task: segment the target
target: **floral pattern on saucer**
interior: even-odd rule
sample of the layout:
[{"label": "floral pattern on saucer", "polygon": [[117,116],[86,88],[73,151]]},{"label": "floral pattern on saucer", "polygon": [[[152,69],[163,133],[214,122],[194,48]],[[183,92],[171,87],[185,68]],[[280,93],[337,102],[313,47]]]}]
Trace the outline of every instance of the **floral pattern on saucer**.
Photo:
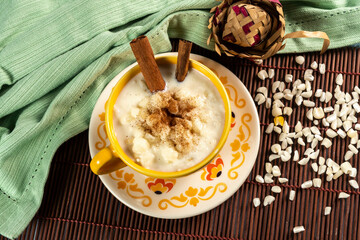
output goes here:
[{"label": "floral pattern on saucer", "polygon": [[[100,176],[101,180],[111,193],[123,203],[133,209],[144,214],[161,218],[182,218],[194,216],[210,210],[223,202],[234,194],[245,181],[253,166],[258,152],[260,136],[260,126],[256,108],[250,95],[245,87],[233,73],[221,65],[207,58],[191,53],[191,58],[200,62],[209,67],[220,79],[224,85],[231,101],[232,113],[231,130],[227,141],[217,157],[202,169],[190,175],[175,179],[166,179],[150,178],[135,171],[129,167],[124,168],[107,175]],[[113,87],[119,79],[130,66],[112,80],[104,90],[95,107],[90,121],[89,138],[91,157],[110,143],[106,135],[104,120],[105,103]],[[178,53],[167,53],[162,55],[174,55]]]}]

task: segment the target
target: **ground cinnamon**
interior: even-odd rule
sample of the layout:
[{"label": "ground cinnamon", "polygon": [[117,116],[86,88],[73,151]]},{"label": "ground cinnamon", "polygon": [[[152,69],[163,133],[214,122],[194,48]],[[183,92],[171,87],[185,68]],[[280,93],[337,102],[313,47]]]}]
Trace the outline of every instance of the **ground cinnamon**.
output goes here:
[{"label": "ground cinnamon", "polygon": [[140,36],[131,41],[130,45],[144,77],[146,83],[150,91],[152,92],[164,90],[166,85],[155,59],[151,46],[147,37],[145,36]]},{"label": "ground cinnamon", "polygon": [[180,82],[182,82],[185,78],[188,72],[189,65],[189,61],[192,44],[193,43],[188,41],[182,40],[179,41],[178,56],[176,71],[176,75],[175,73],[176,79]]}]

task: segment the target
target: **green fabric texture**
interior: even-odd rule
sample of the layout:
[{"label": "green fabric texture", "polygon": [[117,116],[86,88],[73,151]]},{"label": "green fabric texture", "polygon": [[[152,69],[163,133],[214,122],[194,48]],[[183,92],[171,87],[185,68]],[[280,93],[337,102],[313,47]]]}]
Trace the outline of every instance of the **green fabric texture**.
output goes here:
[{"label": "green fabric texture", "polygon": [[[5,0],[0,2],[0,163],[0,234],[10,238],[16,238],[29,223],[39,208],[52,157],[59,146],[66,140],[88,128],[91,112],[101,92],[109,81],[123,69],[135,61],[128,42],[142,34],[147,35],[155,53],[165,52],[171,50],[170,38],[182,38],[208,49],[213,49],[213,45],[207,46],[209,9],[219,3],[211,0],[145,0],[132,1],[118,0],[84,1],[46,0],[26,1],[14,0]],[[304,1],[283,1],[283,4],[286,17],[286,33],[301,30],[319,30],[327,32],[331,40],[331,49],[356,43],[360,36],[360,1]],[[321,50],[322,40],[298,39],[294,40],[290,39],[282,53]]]}]

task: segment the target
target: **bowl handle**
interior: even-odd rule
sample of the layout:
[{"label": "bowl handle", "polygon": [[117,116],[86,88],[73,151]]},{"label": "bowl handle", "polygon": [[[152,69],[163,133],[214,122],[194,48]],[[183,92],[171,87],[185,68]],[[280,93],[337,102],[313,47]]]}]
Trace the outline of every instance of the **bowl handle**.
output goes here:
[{"label": "bowl handle", "polygon": [[107,174],[127,166],[121,159],[116,157],[112,149],[108,147],[106,147],[99,151],[90,162],[90,167],[93,173],[97,175]]}]

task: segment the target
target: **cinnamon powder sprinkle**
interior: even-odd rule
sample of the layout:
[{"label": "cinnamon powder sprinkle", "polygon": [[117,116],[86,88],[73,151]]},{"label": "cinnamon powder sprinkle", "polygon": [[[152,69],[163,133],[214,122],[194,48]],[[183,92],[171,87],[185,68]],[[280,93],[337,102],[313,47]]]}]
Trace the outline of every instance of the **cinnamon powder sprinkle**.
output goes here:
[{"label": "cinnamon powder sprinkle", "polygon": [[202,99],[197,96],[180,96],[183,95],[176,91],[168,91],[164,92],[158,92],[152,95],[147,103],[140,110],[138,117],[140,124],[144,131],[152,135],[157,138],[162,142],[166,142],[175,148],[180,154],[184,154],[188,153],[195,148],[199,141],[200,132],[196,125],[199,124],[199,119],[202,123],[205,120],[201,118],[201,106],[203,103]]}]

